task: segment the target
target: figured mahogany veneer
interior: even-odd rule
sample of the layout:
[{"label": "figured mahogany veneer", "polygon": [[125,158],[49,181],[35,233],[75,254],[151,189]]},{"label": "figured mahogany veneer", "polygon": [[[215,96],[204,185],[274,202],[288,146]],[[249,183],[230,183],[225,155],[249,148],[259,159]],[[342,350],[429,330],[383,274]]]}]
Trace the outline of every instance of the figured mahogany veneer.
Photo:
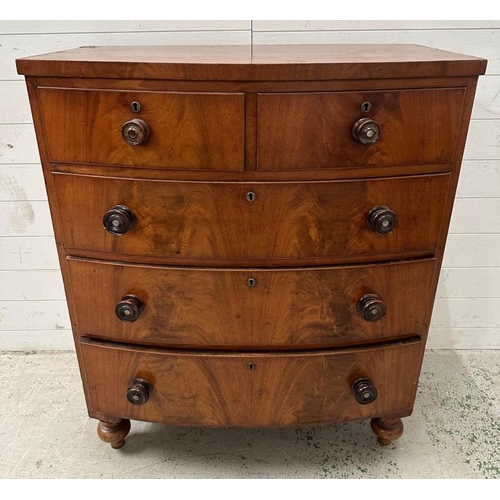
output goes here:
[{"label": "figured mahogany veneer", "polygon": [[19,73],[37,76],[146,79],[197,81],[223,80],[228,81],[288,81],[369,79],[450,77],[466,75],[475,76],[485,73],[487,61],[483,59],[417,45],[399,44],[360,44],[316,45],[237,46],[88,46],[20,59],[16,61]]},{"label": "figured mahogany veneer", "polygon": [[97,435],[114,448],[123,447],[132,419],[179,425],[266,427],[324,424],[368,417],[381,445],[388,445],[403,434],[402,418],[412,412],[478,77],[487,68],[483,59],[412,45],[241,46],[237,47],[86,47],[17,60],[18,72],[25,73],[89,415],[100,420]]},{"label": "figured mahogany veneer", "polygon": [[[435,261],[427,260],[387,264],[280,270],[168,268],[107,263],[72,258],[68,261],[71,281],[79,284],[74,293],[77,320],[83,334],[117,341],[148,343],[177,347],[239,349],[249,349],[330,347],[335,345],[423,334],[426,303],[424,299],[431,284]],[[379,322],[366,321],[357,310],[359,300],[368,293],[377,293],[386,305],[387,313]],[[115,314],[115,306],[128,293],[140,298],[145,307],[134,322],[122,322]]]},{"label": "figured mahogany veneer", "polygon": [[[275,170],[354,167],[369,166],[379,167],[418,164],[447,163],[453,160],[465,92],[463,88],[451,89],[430,89],[420,90],[320,93],[279,93],[258,95],[258,127],[257,162],[259,170]],[[357,120],[368,116],[378,123],[381,129],[381,137],[377,142],[369,146],[353,140],[352,129]],[[367,107],[368,111],[363,111],[363,104]]]},{"label": "figured mahogany veneer", "polygon": [[[95,418],[103,419],[109,413],[132,419],[178,425],[206,425],[212,427],[271,427],[315,424],[374,417],[381,415],[401,417],[411,414],[418,379],[420,342],[356,349],[319,351],[304,353],[213,353],[159,350],[107,344],[83,340],[81,345],[83,362],[90,394],[89,413]],[[377,399],[369,405],[358,404],[351,389],[353,382],[368,375],[378,389]],[[153,388],[145,405],[131,405],[125,397],[131,381],[136,378],[147,380]]]},{"label": "figured mahogany veneer", "polygon": [[[63,228],[65,245],[69,248],[134,256],[152,257],[155,261],[183,263],[184,259],[220,259],[248,266],[255,260],[283,259],[282,266],[292,265],[291,258],[307,264],[309,259],[322,259],[326,264],[361,256],[378,260],[395,253],[401,256],[432,255],[436,248],[442,220],[434,214],[443,212],[449,181],[449,174],[361,181],[282,183],[227,183],[143,181],[75,175],[55,174],[54,178]],[[102,229],[102,220],[105,213],[117,205],[128,207],[135,217],[134,225],[120,238]],[[369,227],[367,219],[371,209],[386,202],[398,217],[398,226],[392,233],[382,236]],[[92,193],[92,204],[88,198],[88,193]],[[252,201],[247,200],[250,192],[253,196]]]},{"label": "figured mahogany veneer", "polygon": [[[167,92],[134,92],[40,88],[38,91],[43,114],[45,118],[49,157],[52,162],[66,162],[123,165],[154,168],[236,170],[243,170],[244,154],[244,93],[189,93]],[[122,136],[122,126],[127,122],[139,118],[149,126],[150,135],[145,142],[136,146],[128,144]],[[139,112],[132,112],[133,104],[138,102]]]}]

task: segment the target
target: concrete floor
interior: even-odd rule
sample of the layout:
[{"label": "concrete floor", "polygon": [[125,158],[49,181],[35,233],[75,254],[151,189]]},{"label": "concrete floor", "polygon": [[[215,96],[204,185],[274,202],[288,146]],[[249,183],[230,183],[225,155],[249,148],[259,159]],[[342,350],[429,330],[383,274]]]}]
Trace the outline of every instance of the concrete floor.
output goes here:
[{"label": "concrete floor", "polygon": [[196,428],[180,428],[134,422],[125,447],[116,451],[100,441],[96,434],[96,421],[87,418],[75,355],[69,352],[45,353],[0,353],[0,478],[370,478],[500,478],[500,351],[429,351],[426,356],[414,413],[405,420],[406,429],[402,438],[385,449],[378,445],[367,421],[303,429],[271,430],[219,430]]}]

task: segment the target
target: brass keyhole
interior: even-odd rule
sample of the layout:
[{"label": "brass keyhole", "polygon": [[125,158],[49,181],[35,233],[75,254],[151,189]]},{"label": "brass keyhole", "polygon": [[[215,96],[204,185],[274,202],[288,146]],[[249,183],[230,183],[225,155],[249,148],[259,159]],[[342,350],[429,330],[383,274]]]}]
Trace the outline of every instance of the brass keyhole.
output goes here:
[{"label": "brass keyhole", "polygon": [[369,102],[363,102],[361,105],[361,110],[364,112],[369,112],[371,110],[372,106],[373,105]]},{"label": "brass keyhole", "polygon": [[251,371],[255,369],[255,364],[251,362],[247,364],[248,371],[249,370]]},{"label": "brass keyhole", "polygon": [[247,281],[247,286],[252,287],[254,287],[256,284],[256,279],[254,278],[248,278]]},{"label": "brass keyhole", "polygon": [[248,202],[253,202],[256,198],[256,194],[254,192],[250,191],[246,194],[246,198]]},{"label": "brass keyhole", "polygon": [[141,105],[139,102],[135,101],[133,101],[130,106],[131,111],[135,113],[138,113],[141,109]]}]

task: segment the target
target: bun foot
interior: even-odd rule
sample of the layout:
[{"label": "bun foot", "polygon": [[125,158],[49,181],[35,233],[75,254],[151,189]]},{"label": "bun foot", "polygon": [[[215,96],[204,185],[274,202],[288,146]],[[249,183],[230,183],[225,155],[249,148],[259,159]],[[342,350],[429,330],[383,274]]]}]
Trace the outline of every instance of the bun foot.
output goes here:
[{"label": "bun foot", "polygon": [[97,431],[99,438],[106,443],[110,443],[112,448],[117,449],[121,448],[125,443],[125,438],[128,434],[130,432],[131,426],[130,420],[126,419],[121,419],[116,422],[106,421],[101,420],[98,424]]},{"label": "bun foot", "polygon": [[403,422],[400,418],[392,419],[373,418],[371,421],[371,427],[373,431],[378,437],[378,442],[383,446],[387,446],[397,439],[403,434],[404,428]]}]

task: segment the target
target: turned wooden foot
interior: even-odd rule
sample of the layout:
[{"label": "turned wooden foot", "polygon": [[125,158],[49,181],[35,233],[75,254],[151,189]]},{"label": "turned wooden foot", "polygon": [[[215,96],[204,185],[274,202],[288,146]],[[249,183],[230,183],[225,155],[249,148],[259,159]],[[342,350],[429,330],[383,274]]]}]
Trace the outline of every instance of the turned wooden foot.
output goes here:
[{"label": "turned wooden foot", "polygon": [[392,419],[373,418],[371,421],[371,427],[374,432],[378,438],[378,442],[383,446],[388,446],[393,441],[399,438],[403,434],[404,428],[403,422],[400,418]]},{"label": "turned wooden foot", "polygon": [[130,420],[126,419],[121,419],[116,422],[100,420],[97,429],[98,436],[103,441],[111,444],[112,448],[117,449],[122,447],[125,443],[125,438],[129,433],[131,426]]}]

